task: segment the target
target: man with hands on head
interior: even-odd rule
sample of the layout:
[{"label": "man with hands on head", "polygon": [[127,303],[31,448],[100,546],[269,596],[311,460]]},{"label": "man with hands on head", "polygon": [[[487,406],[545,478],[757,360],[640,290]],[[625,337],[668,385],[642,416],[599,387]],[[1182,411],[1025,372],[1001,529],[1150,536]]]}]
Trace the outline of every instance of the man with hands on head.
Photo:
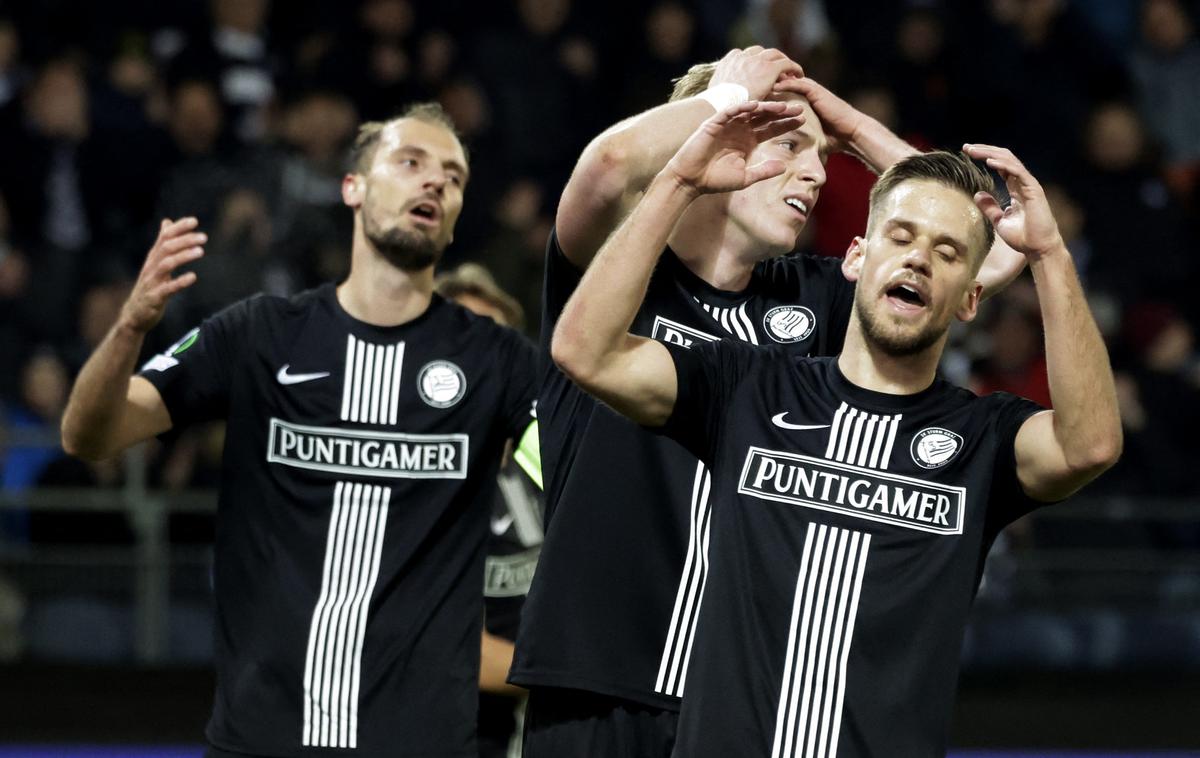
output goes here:
[{"label": "man with hands on head", "polygon": [[[750,101],[708,118],[651,183],[642,199],[603,246],[564,310],[551,343],[554,360],[576,383],[624,415],[684,444],[711,468],[713,508],[708,583],[688,670],[675,756],[923,756],[943,754],[965,620],[988,548],[1002,527],[1035,507],[1071,495],[1117,460],[1122,443],[1111,368],[1072,264],[1039,183],[1009,150],[967,144],[966,155],[986,162],[1006,183],[1012,202],[1004,209],[993,197],[990,178],[966,157],[943,152],[908,157],[885,172],[873,190],[867,231],[851,243],[841,269],[856,290],[843,352],[836,358],[800,358],[777,347],[759,350],[730,340],[683,348],[630,333],[642,298],[671,229],[696,201],[770,180],[786,169],[780,160],[760,155],[757,146],[796,124],[796,105]],[[981,295],[980,265],[995,235],[1028,258],[1042,306],[1053,411],[1002,393],[979,398],[935,376],[951,321],[974,318]]]},{"label": "man with hands on head", "polygon": [[[547,536],[521,624],[511,681],[530,689],[525,756],[532,758],[572,755],[662,755],[670,750],[705,587],[711,526],[711,473],[686,447],[641,429],[585,394],[546,360],[538,399],[547,504]],[[779,346],[793,355],[833,355],[840,350],[853,294],[834,259],[784,255],[792,250],[825,184],[824,159],[832,148],[852,152],[880,172],[915,149],[802,74],[802,68],[777,50],[756,47],[732,51],[716,63],[697,65],[677,82],[672,101],[619,123],[598,136],[584,151],[562,195],[547,251],[543,350],[566,302],[598,250],[682,144],[717,109],[752,98],[796,109],[786,128],[756,146],[758,160],[770,159],[781,166],[772,176],[734,192],[697,198],[659,242],[662,255],[631,327],[635,334],[689,347],[724,339]],[[1000,249],[989,258],[990,286],[1001,286],[1019,271],[1024,257]]]},{"label": "man with hands on head", "polygon": [[505,440],[519,439],[532,421],[534,349],[519,334],[434,293],[433,268],[452,238],[469,172],[466,154],[447,115],[435,104],[418,104],[396,119],[361,126],[342,185],[342,198],[355,217],[349,278],[288,298],[257,296],[234,304],[201,324],[131,377],[144,335],[157,323],[169,298],[196,280],[193,272],[171,275],[200,256],[205,239],[194,218],[164,223],[120,319],[81,371],[63,419],[66,451],[87,458],[107,458],[135,442],[197,420],[227,420],[214,561],[216,696],[206,734],[212,758],[316,755],[477,757],[475,734],[485,533]]}]

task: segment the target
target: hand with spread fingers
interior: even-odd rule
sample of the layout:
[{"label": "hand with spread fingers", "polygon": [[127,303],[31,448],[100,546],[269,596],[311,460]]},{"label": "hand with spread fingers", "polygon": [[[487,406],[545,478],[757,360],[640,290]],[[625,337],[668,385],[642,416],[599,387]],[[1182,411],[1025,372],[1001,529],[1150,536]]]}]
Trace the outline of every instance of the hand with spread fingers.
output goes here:
[{"label": "hand with spread fingers", "polygon": [[144,335],[162,319],[168,299],[196,281],[196,274],[189,271],[174,277],[175,270],[200,258],[205,254],[202,246],[207,240],[207,234],[195,231],[199,222],[194,216],[176,220],[164,219],[161,224],[159,234],[148,255],[130,295],[123,307],[120,324]]},{"label": "hand with spread fingers", "polygon": [[975,197],[976,204],[993,225],[998,236],[1014,249],[1033,261],[1060,250],[1065,251],[1065,245],[1042,186],[1014,154],[1009,149],[986,145],[964,144],[964,152],[976,160],[983,160],[988,167],[996,171],[1005,183],[1010,197],[1009,206],[1002,207],[997,199],[988,193],[978,193]]},{"label": "hand with spread fingers", "polygon": [[773,159],[751,164],[752,154],[760,143],[796,129],[804,123],[801,104],[772,101],[748,101],[710,117],[685,143],[667,165],[665,172],[682,185],[702,194],[737,191],[758,182],[781,174],[786,168],[781,160]]},{"label": "hand with spread fingers", "polygon": [[778,82],[797,79],[804,76],[803,68],[777,49],[754,46],[743,49],[732,49],[717,63],[708,86],[713,87],[727,83],[735,84],[745,87],[751,99],[764,99],[772,93]]}]

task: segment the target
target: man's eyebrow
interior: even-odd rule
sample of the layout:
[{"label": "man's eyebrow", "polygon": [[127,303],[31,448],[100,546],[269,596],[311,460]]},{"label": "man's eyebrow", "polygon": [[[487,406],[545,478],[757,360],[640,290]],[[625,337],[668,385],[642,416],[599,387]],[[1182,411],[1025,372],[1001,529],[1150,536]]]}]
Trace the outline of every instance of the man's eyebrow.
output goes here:
[{"label": "man's eyebrow", "polygon": [[[407,144],[402,144],[393,149],[393,153],[407,153],[417,155],[421,157],[430,157],[431,153],[427,150],[417,145]],[[458,171],[465,179],[469,177],[469,169],[463,164],[456,159],[450,159],[441,162],[444,168],[451,168]]]},{"label": "man's eyebrow", "polygon": [[[961,254],[970,249],[968,245],[950,234],[944,233],[934,235],[933,240],[935,246],[945,243],[954,247],[957,253]],[[911,233],[916,234],[922,230],[916,222],[903,218],[898,217],[887,219],[884,226],[885,230],[899,227]]]}]

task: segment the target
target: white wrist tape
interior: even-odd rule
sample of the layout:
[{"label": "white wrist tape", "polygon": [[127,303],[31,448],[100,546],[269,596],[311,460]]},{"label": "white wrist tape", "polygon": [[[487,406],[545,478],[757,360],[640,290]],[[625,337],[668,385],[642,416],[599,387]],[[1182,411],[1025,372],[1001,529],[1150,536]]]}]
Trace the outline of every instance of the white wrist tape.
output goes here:
[{"label": "white wrist tape", "polygon": [[747,88],[736,83],[726,82],[711,87],[697,96],[712,105],[716,111],[720,113],[733,106],[746,102],[750,99]]}]

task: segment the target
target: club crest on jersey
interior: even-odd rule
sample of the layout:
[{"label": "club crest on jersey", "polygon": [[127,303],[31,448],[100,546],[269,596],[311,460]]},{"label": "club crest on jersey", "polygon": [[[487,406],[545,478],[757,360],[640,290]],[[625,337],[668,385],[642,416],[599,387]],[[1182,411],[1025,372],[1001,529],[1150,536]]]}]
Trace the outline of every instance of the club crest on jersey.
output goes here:
[{"label": "club crest on jersey", "polygon": [[784,343],[792,343],[799,342],[807,338],[814,330],[816,321],[813,312],[804,306],[792,305],[774,307],[766,313],[763,320],[764,329],[771,338],[777,342]]},{"label": "club crest on jersey", "polygon": [[930,469],[938,468],[950,462],[957,454],[963,444],[963,438],[955,433],[940,427],[932,427],[921,430],[913,437],[910,449],[911,456],[915,463],[923,468]]},{"label": "club crest on jersey", "polygon": [[417,382],[420,397],[429,405],[435,408],[447,408],[459,402],[465,393],[466,385],[465,376],[459,367],[450,361],[436,360],[426,364],[418,373]]}]

